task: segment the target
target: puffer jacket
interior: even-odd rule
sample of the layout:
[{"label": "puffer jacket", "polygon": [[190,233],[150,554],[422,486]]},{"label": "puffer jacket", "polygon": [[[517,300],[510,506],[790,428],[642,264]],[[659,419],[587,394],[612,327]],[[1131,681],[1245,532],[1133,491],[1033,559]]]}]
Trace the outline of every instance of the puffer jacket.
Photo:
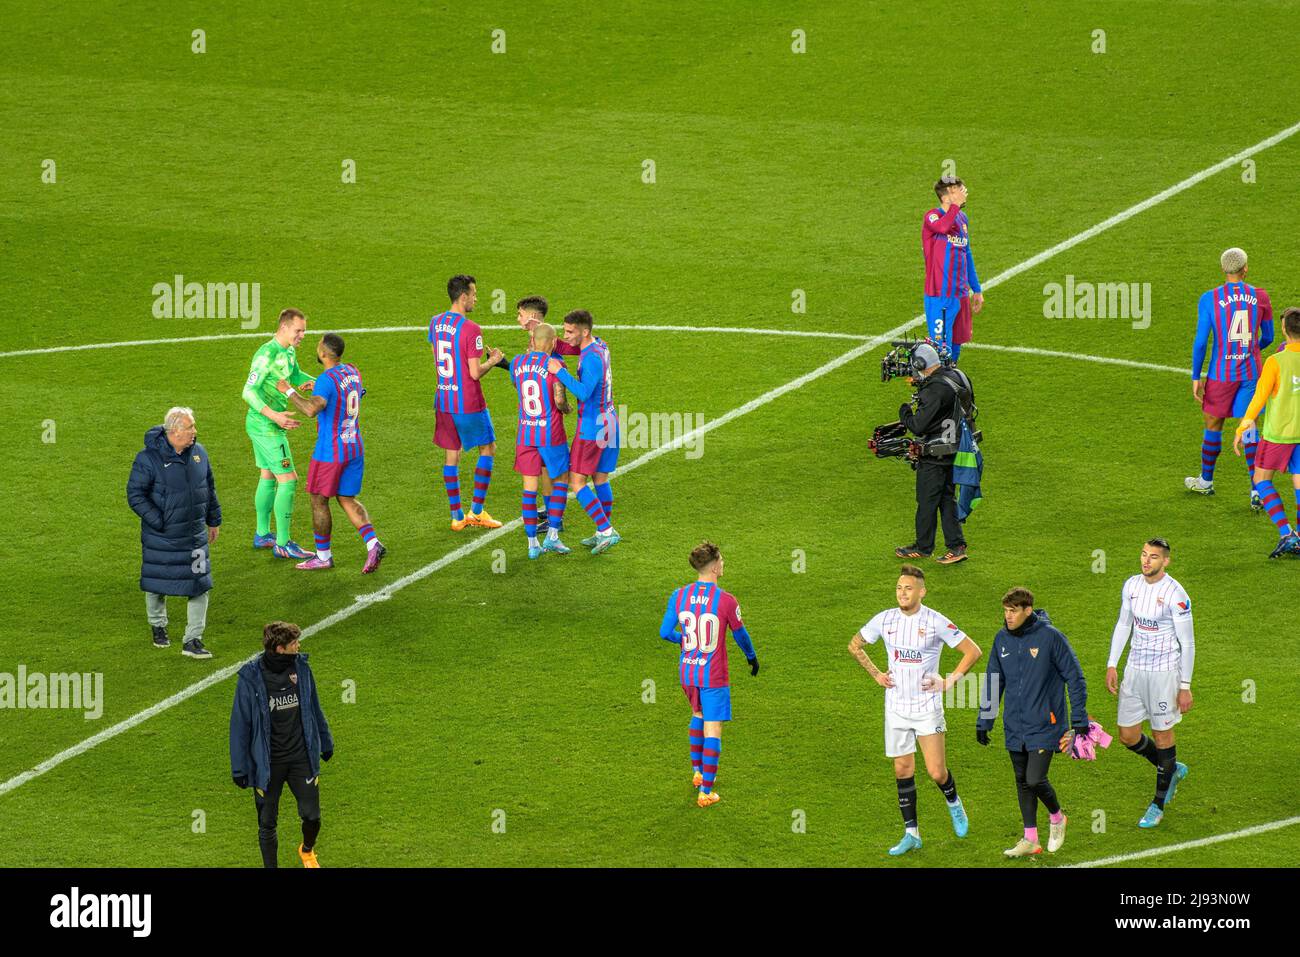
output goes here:
[{"label": "puffer jacket", "polygon": [[220,526],[222,519],[208,454],[197,442],[178,454],[168,441],[162,425],[151,428],[145,435],[144,447],[135,458],[127,485],[127,502],[141,518],[142,562],[140,584],[142,590],[156,594],[193,597],[203,594],[212,588],[207,528]]}]

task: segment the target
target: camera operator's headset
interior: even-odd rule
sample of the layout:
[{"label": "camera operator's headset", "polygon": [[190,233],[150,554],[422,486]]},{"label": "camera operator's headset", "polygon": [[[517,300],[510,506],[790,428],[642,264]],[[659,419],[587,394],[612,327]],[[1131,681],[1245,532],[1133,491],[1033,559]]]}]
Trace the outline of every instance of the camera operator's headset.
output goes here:
[{"label": "camera operator's headset", "polygon": [[[959,377],[960,385],[946,378],[941,379],[957,396],[958,406],[970,429],[975,442],[982,440],[982,432],[976,431],[973,424],[977,411],[973,402],[973,389],[967,376],[955,367],[952,371]],[[926,379],[925,370],[941,363],[938,351],[928,344],[922,344],[913,351],[910,361],[910,368],[914,379],[918,382]],[[926,454],[935,455],[953,454],[959,447],[954,443],[932,443],[926,445]]]}]

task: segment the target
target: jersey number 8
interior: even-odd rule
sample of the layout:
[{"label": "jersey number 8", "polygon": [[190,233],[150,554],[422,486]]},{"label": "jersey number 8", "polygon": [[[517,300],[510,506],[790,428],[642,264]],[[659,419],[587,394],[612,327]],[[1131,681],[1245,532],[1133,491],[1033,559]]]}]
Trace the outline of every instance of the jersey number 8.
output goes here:
[{"label": "jersey number 8", "polygon": [[532,417],[540,416],[544,411],[541,393],[541,385],[534,379],[524,379],[521,383],[520,388],[522,405],[526,415]]},{"label": "jersey number 8", "polygon": [[682,633],[681,647],[683,651],[692,651],[698,649],[703,654],[711,654],[718,646],[720,630],[720,621],[716,615],[709,613],[698,615],[689,611],[680,611],[678,617]]}]

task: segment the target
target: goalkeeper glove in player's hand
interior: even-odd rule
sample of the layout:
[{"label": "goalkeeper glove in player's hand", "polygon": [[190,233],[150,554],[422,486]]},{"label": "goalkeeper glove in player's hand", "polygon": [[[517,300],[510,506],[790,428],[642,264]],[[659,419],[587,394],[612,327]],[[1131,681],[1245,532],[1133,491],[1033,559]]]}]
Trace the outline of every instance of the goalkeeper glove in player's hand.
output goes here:
[{"label": "goalkeeper glove in player's hand", "polygon": [[977,728],[976,735],[977,742],[982,746],[987,746],[990,740],[988,730],[978,729]]},{"label": "goalkeeper glove in player's hand", "polygon": [[328,762],[332,758],[333,750],[321,752],[321,760]]},{"label": "goalkeeper glove in player's hand", "polygon": [[756,676],[759,672],[759,660],[755,657],[747,660],[751,668],[751,676]]},{"label": "goalkeeper glove in player's hand", "polygon": [[232,778],[234,784],[241,789],[245,789],[250,785],[246,775],[233,775]]}]

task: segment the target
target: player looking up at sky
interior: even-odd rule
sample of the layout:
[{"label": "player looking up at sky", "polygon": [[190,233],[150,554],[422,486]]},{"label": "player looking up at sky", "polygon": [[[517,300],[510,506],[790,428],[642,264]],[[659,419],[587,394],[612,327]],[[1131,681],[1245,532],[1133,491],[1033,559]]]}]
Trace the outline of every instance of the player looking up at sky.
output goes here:
[{"label": "player looking up at sky", "polygon": [[[1265,360],[1257,389],[1238,426],[1234,440],[1234,450],[1240,455],[1247,438],[1255,429],[1259,415],[1267,409],[1267,417],[1263,426],[1253,476],[1263,507],[1279,531],[1280,541],[1269,557],[1275,558],[1287,553],[1300,554],[1300,453],[1300,308],[1290,307],[1283,313],[1283,324],[1286,341],[1285,347]],[[1290,472],[1295,491],[1296,522],[1294,526],[1288,521],[1285,506],[1272,481],[1275,471]]]},{"label": "player looking up at sky", "polygon": [[[1222,429],[1227,418],[1242,418],[1255,393],[1261,370],[1260,352],[1272,343],[1274,336],[1271,301],[1265,289],[1244,283],[1248,268],[1246,252],[1234,246],[1221,254],[1221,267],[1225,275],[1224,283],[1202,294],[1198,304],[1198,322],[1194,341],[1191,376],[1193,397],[1201,404],[1204,421],[1201,474],[1185,478],[1186,489],[1203,494],[1214,494],[1213,476],[1222,441]],[[1257,434],[1253,428],[1243,433],[1252,508],[1262,508],[1262,500],[1254,481]],[[1209,364],[1205,381],[1200,377],[1209,347]]]},{"label": "player looking up at sky", "polygon": [[692,715],[689,728],[689,746],[698,806],[708,807],[721,799],[714,789],[720,756],[722,723],[732,718],[726,639],[729,628],[749,664],[752,677],[758,675],[759,663],[751,639],[742,621],[739,606],[734,596],[719,588],[717,583],[723,572],[723,558],[717,546],[706,540],[691,551],[688,561],[698,573],[697,582],[677,589],[670,595],[660,631],[661,638],[680,645],[679,669],[681,685],[690,705]]},{"label": "player looking up at sky", "polygon": [[[982,653],[979,647],[945,616],[921,603],[927,594],[924,571],[914,565],[902,565],[896,584],[896,607],[878,613],[850,640],[849,651],[885,690],[884,703],[885,755],[893,760],[899,805],[905,828],[902,840],[888,851],[894,857],[922,847],[918,821],[914,755],[919,744],[928,774],[944,795],[957,837],[966,837],[969,820],[958,794],[954,777],[946,764],[944,694],[968,673]],[[955,671],[946,678],[939,674],[939,661],[944,645],[963,652]],[[888,665],[883,671],[876,666],[864,647],[884,639]]]},{"label": "player looking up at sky", "polygon": [[[473,276],[457,274],[446,285],[451,308],[431,318],[428,338],[436,364],[437,378],[435,444],[445,450],[443,478],[450,509],[452,531],[461,531],[468,526],[496,529],[502,525],[483,509],[492,473],[495,451],[495,436],[480,382],[481,378],[505,358],[499,349],[485,350],[481,328],[467,317],[476,305],[476,282]],[[462,450],[480,448],[474,472],[474,487],[471,511],[467,514],[462,508],[458,467]]]},{"label": "player looking up at sky", "polygon": [[[305,335],[307,320],[301,311],[290,308],[280,312],[274,337],[256,350],[242,394],[248,409],[245,422],[246,432],[252,444],[259,477],[255,498],[256,528],[253,544],[255,548],[272,548],[277,557],[302,560],[313,557],[291,540],[290,527],[298,478],[286,432],[300,426],[301,422],[287,414],[288,398],[277,389],[277,381],[286,380],[294,387],[310,389],[314,379],[299,369],[295,350]],[[270,532],[272,513],[275,517],[275,535]]]},{"label": "player looking up at sky", "polygon": [[[1174,727],[1192,706],[1191,682],[1195,655],[1191,603],[1185,589],[1165,571],[1171,559],[1168,541],[1155,537],[1144,544],[1141,553],[1141,573],[1128,578],[1122,589],[1120,612],[1112,636],[1106,676],[1107,690],[1118,697],[1118,736],[1128,749],[1148,760],[1156,769],[1156,794],[1138,825],[1144,828],[1155,828],[1162,820],[1166,804],[1173,799],[1177,785],[1188,773],[1187,765],[1177,762]],[[1122,685],[1116,669],[1131,634],[1132,642]],[[1152,739],[1142,733],[1143,720],[1150,721]]]},{"label": "player looking up at sky", "polygon": [[364,473],[364,447],[360,430],[361,399],[367,393],[356,365],[340,362],[346,345],[341,336],[327,332],[316,346],[317,360],[326,370],[316,379],[309,397],[299,395],[285,379],[276,385],[304,415],[317,419],[317,441],[310,464],[307,489],[311,497],[316,552],[314,556],[296,567],[303,570],[333,568],[331,541],[332,527],[330,499],[337,496],[340,506],[360,535],[368,554],[361,572],[368,574],[375,571],[386,554],[386,549],[377,537],[364,505],[358,500]]},{"label": "player looking up at sky", "polygon": [[972,339],[972,314],[981,312],[984,300],[972,257],[967,217],[963,209],[968,199],[968,190],[961,178],[945,174],[933,187],[941,205],[927,211],[923,217],[922,244],[925,271],[924,294],[924,309],[930,338],[946,346],[954,362],[958,361],[961,345]]}]

